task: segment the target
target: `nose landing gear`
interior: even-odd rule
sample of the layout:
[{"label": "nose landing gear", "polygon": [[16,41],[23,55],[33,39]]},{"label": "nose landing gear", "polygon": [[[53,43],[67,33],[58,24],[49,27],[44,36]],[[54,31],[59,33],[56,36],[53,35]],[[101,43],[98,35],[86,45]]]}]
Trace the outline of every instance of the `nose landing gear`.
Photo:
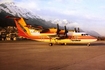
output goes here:
[{"label": "nose landing gear", "polygon": [[49,43],[50,46],[53,46],[53,43]]},{"label": "nose landing gear", "polygon": [[90,44],[90,43],[88,43],[87,45],[89,48]]}]

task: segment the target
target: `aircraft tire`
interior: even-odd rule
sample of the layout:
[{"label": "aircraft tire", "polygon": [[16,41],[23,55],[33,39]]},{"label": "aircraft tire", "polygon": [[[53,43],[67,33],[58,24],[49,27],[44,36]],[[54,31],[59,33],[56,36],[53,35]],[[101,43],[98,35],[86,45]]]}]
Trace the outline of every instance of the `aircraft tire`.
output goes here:
[{"label": "aircraft tire", "polygon": [[49,43],[50,46],[53,46],[53,43]]}]

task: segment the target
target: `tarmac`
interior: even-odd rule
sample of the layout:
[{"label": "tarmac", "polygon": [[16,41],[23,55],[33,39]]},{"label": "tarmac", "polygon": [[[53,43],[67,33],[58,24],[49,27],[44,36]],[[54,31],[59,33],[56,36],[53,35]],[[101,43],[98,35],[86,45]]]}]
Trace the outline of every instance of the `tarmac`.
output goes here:
[{"label": "tarmac", "polygon": [[105,41],[98,41],[94,43],[92,43],[88,48],[88,46],[84,44],[85,45],[57,45],[49,46],[48,43],[41,42],[29,41],[2,41],[4,42],[0,42],[0,70],[105,70]]}]

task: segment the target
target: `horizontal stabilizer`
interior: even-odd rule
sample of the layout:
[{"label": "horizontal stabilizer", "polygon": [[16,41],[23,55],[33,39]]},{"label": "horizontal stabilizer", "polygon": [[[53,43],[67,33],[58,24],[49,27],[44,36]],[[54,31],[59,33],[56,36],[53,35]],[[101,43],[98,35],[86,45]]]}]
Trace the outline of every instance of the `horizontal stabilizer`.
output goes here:
[{"label": "horizontal stabilizer", "polygon": [[20,17],[12,16],[7,16],[4,18],[16,19],[20,19]]},{"label": "horizontal stabilizer", "polygon": [[[22,17],[12,16],[7,16],[4,18],[15,19],[20,19]],[[25,18],[24,18],[22,19],[29,20]]]}]

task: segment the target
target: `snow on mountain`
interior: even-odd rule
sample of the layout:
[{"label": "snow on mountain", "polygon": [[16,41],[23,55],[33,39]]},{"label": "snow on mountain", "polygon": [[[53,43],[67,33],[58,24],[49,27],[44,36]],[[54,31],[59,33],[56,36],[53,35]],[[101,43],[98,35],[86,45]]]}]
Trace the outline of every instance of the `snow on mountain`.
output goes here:
[{"label": "snow on mountain", "polygon": [[57,23],[60,24],[68,24],[70,22],[65,19],[62,20],[56,19],[51,22],[57,24]]},{"label": "snow on mountain", "polygon": [[65,19],[61,20],[60,19],[56,19],[51,22],[54,24],[58,24],[63,27],[65,26],[69,29],[75,28],[76,27],[80,27],[78,23],[74,22],[71,22]]},{"label": "snow on mountain", "polygon": [[[16,6],[16,4],[12,2],[11,3],[2,3],[2,4],[0,4],[0,16],[2,16],[2,17],[0,17],[2,19],[8,15],[11,15],[11,16],[18,16],[18,17],[23,17],[23,18],[30,19],[28,21],[26,21],[28,24],[31,24],[35,26],[39,26],[39,25],[43,26],[45,28],[49,27],[48,24],[46,24],[48,22],[40,17],[41,17],[35,14],[33,12],[28,10],[28,9],[26,9]],[[5,23],[5,21],[1,23],[5,23],[5,24],[8,23],[9,24],[9,23],[14,23],[10,21],[9,23],[7,22]],[[3,24],[0,24],[3,25]]]},{"label": "snow on mountain", "polygon": [[12,2],[10,3],[4,3],[0,5],[0,11],[3,10],[7,13],[12,14],[10,15],[17,16],[27,18],[38,18],[40,17],[36,15],[30,11],[26,9],[16,6],[16,4]]}]

